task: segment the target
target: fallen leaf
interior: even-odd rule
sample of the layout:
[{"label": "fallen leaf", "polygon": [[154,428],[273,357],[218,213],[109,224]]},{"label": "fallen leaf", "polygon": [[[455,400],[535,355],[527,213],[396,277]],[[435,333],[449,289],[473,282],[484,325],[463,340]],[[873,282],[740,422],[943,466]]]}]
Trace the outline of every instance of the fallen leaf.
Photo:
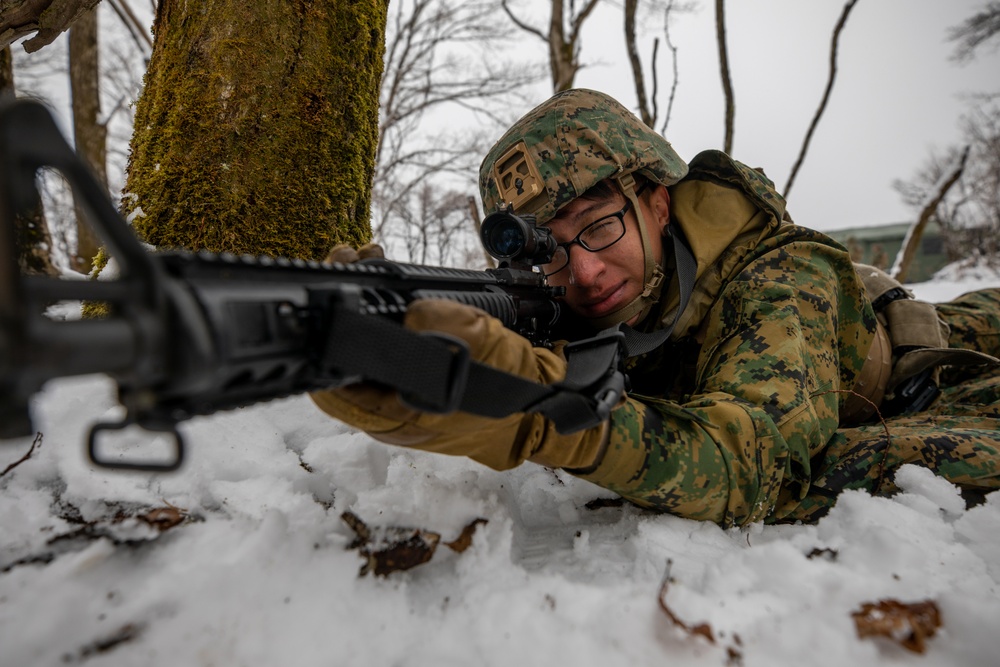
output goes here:
[{"label": "fallen leaf", "polygon": [[154,508],[145,513],[137,515],[137,519],[162,532],[178,525],[184,521],[187,517],[187,513],[182,509],[171,506],[161,508]]},{"label": "fallen leaf", "polygon": [[355,532],[357,537],[348,548],[356,548],[365,561],[359,573],[359,577],[371,573],[377,576],[387,576],[393,572],[407,570],[430,560],[440,541],[440,535],[435,532],[412,528],[400,528],[394,527],[373,529],[367,526],[364,521],[352,513],[346,511],[341,517]]},{"label": "fallen leaf", "polygon": [[888,599],[872,603],[864,603],[860,610],[852,613],[859,638],[878,636],[887,638],[916,653],[924,653],[926,648],[926,640],[934,636],[941,623],[940,611],[934,601],[929,600],[913,603],[904,603],[896,600]]},{"label": "fallen leaf", "polygon": [[444,544],[457,553],[462,553],[471,546],[473,537],[476,530],[479,525],[484,525],[488,523],[486,519],[481,518],[477,518],[465,527],[459,537],[452,541]]}]

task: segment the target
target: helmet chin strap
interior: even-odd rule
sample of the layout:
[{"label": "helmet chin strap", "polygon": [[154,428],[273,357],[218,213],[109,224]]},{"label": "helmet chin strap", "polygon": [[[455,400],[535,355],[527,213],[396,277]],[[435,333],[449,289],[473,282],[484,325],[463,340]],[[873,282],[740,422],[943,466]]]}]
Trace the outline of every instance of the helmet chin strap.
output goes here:
[{"label": "helmet chin strap", "polygon": [[626,198],[630,201],[637,218],[644,258],[644,287],[641,293],[630,302],[604,316],[588,319],[597,329],[604,329],[623,322],[627,322],[637,315],[636,323],[645,318],[659,299],[665,280],[664,269],[653,259],[652,246],[635,190],[635,180],[630,173],[615,178]]}]

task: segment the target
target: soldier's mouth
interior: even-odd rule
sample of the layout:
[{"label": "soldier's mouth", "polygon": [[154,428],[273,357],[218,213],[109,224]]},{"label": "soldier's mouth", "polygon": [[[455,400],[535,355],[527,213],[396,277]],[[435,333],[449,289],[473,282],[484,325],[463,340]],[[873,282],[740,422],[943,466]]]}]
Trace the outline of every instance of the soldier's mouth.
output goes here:
[{"label": "soldier's mouth", "polygon": [[622,282],[621,284],[602,294],[595,298],[588,299],[583,302],[580,307],[583,315],[590,318],[594,318],[601,317],[608,314],[618,308],[622,303],[627,282]]}]

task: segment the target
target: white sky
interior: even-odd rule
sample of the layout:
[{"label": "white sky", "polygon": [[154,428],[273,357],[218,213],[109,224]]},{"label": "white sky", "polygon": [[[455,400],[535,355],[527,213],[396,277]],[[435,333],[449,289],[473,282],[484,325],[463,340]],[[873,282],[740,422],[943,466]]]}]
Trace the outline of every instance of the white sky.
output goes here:
[{"label": "white sky", "polygon": [[[959,140],[958,120],[964,109],[962,93],[1000,90],[1000,53],[985,49],[972,64],[958,65],[948,60],[954,46],[946,40],[946,31],[983,6],[984,0],[859,0],[840,38],[837,79],[831,98],[790,195],[789,209],[797,223],[822,230],[908,221],[914,216],[891,187],[893,179],[909,178],[923,162],[932,146],[942,148]],[[845,2],[830,0],[730,0],[726,7],[727,39],[736,106],[733,157],[753,166],[762,167],[782,190],[827,82],[831,34]],[[670,34],[679,51],[680,81],[667,136],[685,160],[708,148],[722,148],[724,107],[716,44],[713,3],[702,0],[699,13],[678,15]],[[595,12],[583,35],[582,60],[592,65],[579,73],[575,85],[603,90],[634,109],[636,99],[621,35],[621,7],[607,4]],[[661,115],[665,111],[671,66],[661,39],[659,72]],[[645,36],[644,60],[648,62],[652,40],[660,32],[651,28]],[[543,54],[540,41],[529,41]]]}]

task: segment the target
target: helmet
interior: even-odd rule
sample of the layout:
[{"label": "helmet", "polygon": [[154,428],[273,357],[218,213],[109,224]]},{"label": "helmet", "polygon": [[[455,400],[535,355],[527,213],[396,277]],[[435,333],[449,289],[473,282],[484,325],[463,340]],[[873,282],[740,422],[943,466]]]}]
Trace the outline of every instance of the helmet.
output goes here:
[{"label": "helmet", "polygon": [[480,167],[480,190],[487,215],[511,204],[518,215],[535,215],[538,224],[546,224],[562,208],[602,181],[612,179],[616,181],[638,217],[644,257],[644,289],[633,301],[612,313],[592,321],[593,326],[604,328],[635,318],[642,320],[658,300],[664,281],[663,269],[653,260],[652,247],[635,193],[633,173],[638,173],[663,186],[674,185],[687,174],[688,167],[667,141],[614,99],[598,91],[575,89],[558,93],[526,115],[511,127],[489,152]]},{"label": "helmet", "polygon": [[666,139],[647,126],[617,101],[603,93],[584,89],[574,89],[557,94],[527,114],[510,128],[488,153],[480,168],[480,187],[485,213],[490,214],[511,203],[517,214],[535,214],[539,225],[547,222],[564,206],[598,183],[609,178],[637,172],[662,185],[673,185],[687,174],[687,165],[677,154]]}]

